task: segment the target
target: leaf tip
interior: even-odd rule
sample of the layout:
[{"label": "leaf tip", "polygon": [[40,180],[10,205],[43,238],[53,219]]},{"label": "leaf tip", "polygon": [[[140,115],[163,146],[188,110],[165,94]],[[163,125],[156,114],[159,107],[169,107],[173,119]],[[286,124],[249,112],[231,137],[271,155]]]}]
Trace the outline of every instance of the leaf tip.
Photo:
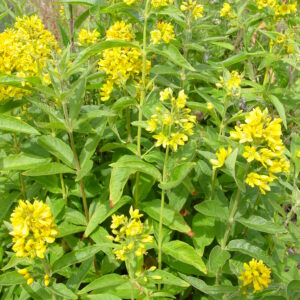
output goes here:
[{"label": "leaf tip", "polygon": [[113,208],[114,206],[113,200],[110,199],[110,207]]},{"label": "leaf tip", "polygon": [[191,229],[187,234],[189,235],[187,236],[194,237],[194,233]]}]

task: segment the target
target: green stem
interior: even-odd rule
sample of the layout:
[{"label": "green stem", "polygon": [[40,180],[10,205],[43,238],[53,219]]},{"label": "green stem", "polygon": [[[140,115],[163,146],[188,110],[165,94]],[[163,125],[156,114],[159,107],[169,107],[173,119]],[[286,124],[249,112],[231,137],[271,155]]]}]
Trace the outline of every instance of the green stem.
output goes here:
[{"label": "green stem", "polygon": [[130,142],[132,141],[131,132],[131,119],[130,112],[129,108],[126,108],[126,126],[128,137],[128,141]]},{"label": "green stem", "polygon": [[[149,0],[146,1],[144,17],[143,36],[142,57],[142,81],[140,97],[140,102],[138,108],[139,111],[138,116],[138,121],[141,122],[143,117],[143,106],[145,98],[146,90],[146,72],[147,54],[146,50],[147,42],[147,25],[149,10]],[[140,158],[141,156],[141,137],[142,129],[141,125],[138,126],[137,139],[137,153]],[[135,203],[135,207],[138,207],[139,194],[139,190],[138,189],[140,176],[139,172],[137,172],[136,177],[136,182]]]},{"label": "green stem", "polygon": [[226,246],[230,231],[232,223],[233,223],[235,214],[237,210],[238,206],[239,199],[241,190],[238,188],[234,203],[230,216],[228,221],[227,226],[224,237],[221,244],[221,249],[224,250]]},{"label": "green stem", "polygon": [[61,185],[62,191],[62,195],[63,199],[67,202],[67,195],[64,182],[63,175],[62,173],[59,174]]},{"label": "green stem", "polygon": [[[162,267],[162,225],[164,208],[165,196],[165,188],[163,187],[162,189],[161,196],[161,200],[160,217],[159,224],[158,243],[158,268],[161,269]],[[169,144],[166,149],[165,157],[164,162],[163,169],[163,173],[162,184],[165,185],[167,181],[167,167],[169,152]]]},{"label": "green stem", "polygon": [[[81,168],[76,150],[73,134],[72,127],[70,123],[68,111],[67,106],[65,102],[63,102],[63,110],[67,127],[70,141],[71,147],[73,154],[74,159],[77,172],[77,175]],[[82,201],[84,209],[85,215],[88,224],[89,221],[89,218],[87,202],[85,192],[84,184],[82,178],[79,183],[80,183],[81,194],[82,196]]]},{"label": "green stem", "polygon": [[213,170],[212,179],[211,194],[210,199],[212,200],[214,195],[215,183],[217,175],[217,170],[215,169]]},{"label": "green stem", "polygon": [[224,107],[222,115],[222,119],[221,121],[219,134],[218,139],[220,139],[220,137],[224,135],[225,126],[224,124],[227,110],[228,102],[228,96],[226,95],[224,99]]}]

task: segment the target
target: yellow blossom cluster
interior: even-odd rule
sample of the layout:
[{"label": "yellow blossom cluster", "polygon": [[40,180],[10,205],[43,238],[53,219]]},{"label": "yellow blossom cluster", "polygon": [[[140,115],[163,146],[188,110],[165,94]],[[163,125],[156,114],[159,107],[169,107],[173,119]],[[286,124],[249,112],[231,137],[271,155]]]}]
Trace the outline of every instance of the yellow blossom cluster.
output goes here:
[{"label": "yellow blossom cluster", "polygon": [[139,257],[146,254],[146,249],[145,244],[153,242],[153,236],[145,233],[145,229],[144,225],[140,219],[143,215],[139,213],[139,209],[133,209],[131,206],[129,212],[130,216],[129,220],[125,215],[112,215],[112,221],[111,228],[114,236],[107,236],[108,239],[120,244],[121,248],[113,250],[117,259],[124,261],[129,258],[132,258],[132,255]]},{"label": "yellow blossom cluster", "polygon": [[281,137],[282,133],[281,128],[281,119],[279,118],[273,119],[269,116],[267,107],[263,112],[259,107],[252,110],[245,118],[245,123],[235,127],[235,131],[230,131],[230,136],[232,139],[239,140],[240,143],[247,143],[243,153],[243,157],[246,158],[249,163],[253,161],[259,162],[261,167],[266,170],[269,174],[258,174],[254,172],[247,175],[246,183],[252,187],[258,186],[262,194],[266,194],[266,191],[270,191],[269,183],[270,183],[276,179],[275,174],[283,172],[288,173],[289,172],[290,164],[283,154],[285,148]]},{"label": "yellow blossom cluster", "polygon": [[230,74],[226,74],[225,77],[220,76],[220,82],[216,83],[217,88],[223,88],[226,90],[227,94],[227,96],[238,97],[240,97],[241,93],[241,86],[242,78],[240,74],[237,71],[233,70]]},{"label": "yellow blossom cluster", "polygon": [[28,268],[23,268],[25,269],[19,269],[18,272],[17,270],[18,274],[23,275],[24,279],[27,280],[27,285],[31,285],[34,281],[34,280],[31,276],[27,269]]},{"label": "yellow blossom cluster", "polygon": [[180,7],[181,11],[192,15],[195,20],[196,20],[203,17],[203,5],[199,4],[196,1],[190,0],[186,1],[183,1]]},{"label": "yellow blossom cluster", "polygon": [[169,4],[173,4],[174,2],[174,0],[151,0],[151,4],[154,8],[165,7],[169,5]]},{"label": "yellow blossom cluster", "polygon": [[35,257],[44,258],[46,250],[46,243],[53,243],[57,234],[58,234],[56,225],[53,217],[51,214],[50,207],[41,201],[36,200],[32,203],[20,200],[18,205],[13,212],[10,219],[12,226],[12,230],[9,234],[13,236],[13,242],[14,244],[12,248],[17,257],[29,257],[33,258]]},{"label": "yellow blossom cluster", "polygon": [[[106,75],[106,81],[102,86],[100,91],[101,101],[108,101],[110,98],[114,88],[114,86],[121,87],[125,85],[128,79],[132,78],[138,84],[138,77],[142,71],[142,65],[141,52],[138,48],[128,47],[116,47],[103,50],[102,58],[101,58],[98,63],[100,71],[104,71]],[[127,24],[123,21],[118,21],[111,26],[106,33],[107,40],[115,39],[117,40],[132,41],[134,37],[131,24]],[[146,68],[147,75],[150,70],[150,61],[147,61]]]},{"label": "yellow blossom cluster", "polygon": [[175,39],[174,28],[172,24],[166,22],[160,21],[157,25],[157,29],[151,31],[151,43],[155,44],[159,44],[161,41],[162,39],[165,43],[169,43],[171,41],[169,40]]},{"label": "yellow blossom cluster", "polygon": [[226,19],[231,19],[235,18],[235,14],[234,10],[233,12],[229,3],[225,2],[223,5],[223,7],[220,11],[220,17],[224,17]]},{"label": "yellow blossom cluster", "polygon": [[275,17],[280,18],[288,15],[295,14],[297,11],[297,2],[289,3],[284,3],[286,2],[281,3],[277,3],[277,1],[275,0],[257,0],[257,6],[260,10],[268,7],[274,11]]},{"label": "yellow blossom cluster", "polygon": [[123,2],[130,6],[131,5],[137,2],[137,0],[123,0]]},{"label": "yellow blossom cluster", "polygon": [[[52,60],[51,55],[52,51],[59,51],[57,42],[51,32],[45,29],[41,20],[36,16],[25,16],[21,18],[17,17],[17,19],[13,29],[6,29],[4,32],[0,33],[0,73],[8,75],[14,75],[21,78],[40,76],[45,83],[49,85],[49,75],[45,73],[46,62]],[[13,98],[17,99],[30,92],[24,89],[0,84],[0,101]]]},{"label": "yellow blossom cluster", "polygon": [[96,43],[97,40],[100,35],[96,28],[92,31],[85,29],[81,29],[81,30],[78,36],[78,41],[80,46],[88,46]]},{"label": "yellow blossom cluster", "polygon": [[213,169],[221,168],[224,164],[226,159],[230,154],[232,152],[232,148],[229,146],[227,150],[223,147],[219,149],[216,153],[217,159],[211,159],[210,162],[213,166]]},{"label": "yellow blossom cluster", "polygon": [[243,287],[251,287],[249,286],[253,285],[254,294],[256,292],[261,292],[263,289],[268,287],[271,281],[270,277],[271,273],[271,269],[265,266],[262,260],[256,261],[258,260],[252,259],[248,264],[244,262],[244,270],[238,278],[239,280],[243,282]]},{"label": "yellow blossom cluster", "polygon": [[186,106],[187,96],[182,89],[178,94],[177,98],[173,97],[173,92],[171,88],[167,88],[160,93],[160,101],[164,103],[164,110],[162,110],[158,107],[156,107],[157,114],[152,115],[150,119],[147,122],[148,125],[146,129],[148,131],[154,133],[153,137],[156,141],[155,146],[158,147],[162,145],[165,148],[170,146],[172,150],[176,152],[179,145],[182,146],[188,141],[188,136],[192,136],[194,132],[193,129],[195,125],[196,120],[196,116],[191,115],[191,109],[184,107]]}]

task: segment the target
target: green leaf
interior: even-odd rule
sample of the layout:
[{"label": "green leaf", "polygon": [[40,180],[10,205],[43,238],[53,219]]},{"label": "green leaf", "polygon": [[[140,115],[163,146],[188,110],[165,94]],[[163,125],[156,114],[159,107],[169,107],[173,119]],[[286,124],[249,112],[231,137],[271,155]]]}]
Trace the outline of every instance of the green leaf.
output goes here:
[{"label": "green leaf", "polygon": [[222,268],[226,262],[230,257],[230,253],[224,250],[223,251],[219,245],[216,245],[211,251],[209,256],[208,265],[208,270],[213,273],[215,274],[218,272],[219,268]]},{"label": "green leaf", "polygon": [[216,200],[208,200],[201,202],[201,203],[194,206],[195,209],[199,212],[207,216],[218,218],[222,220],[228,220],[229,216],[229,214],[228,207],[226,206],[222,203]]},{"label": "green leaf", "polygon": [[77,250],[73,250],[72,252],[66,254],[54,262],[52,269],[52,272],[55,273],[59,271],[64,268],[74,264],[82,262],[88,259],[104,249],[104,248],[111,247],[112,244],[107,243],[107,244],[88,246]]},{"label": "green leaf", "polygon": [[23,121],[11,116],[1,115],[0,113],[0,130],[17,133],[22,133],[34,135],[40,135],[40,133],[34,128]]},{"label": "green leaf", "polygon": [[5,218],[10,208],[13,204],[15,200],[19,198],[19,192],[11,192],[5,199],[5,201],[0,201],[0,223]]},{"label": "green leaf", "polygon": [[87,275],[89,271],[92,266],[94,260],[93,257],[92,257],[87,260],[83,262],[82,263],[80,267],[75,269],[73,272],[73,274],[68,280],[66,284],[67,287],[73,290],[77,290],[79,287],[81,283],[85,278]]},{"label": "green leaf", "polygon": [[71,89],[72,94],[68,100],[69,111],[69,115],[71,119],[73,124],[76,119],[78,116],[84,99],[85,93],[86,81],[86,77],[85,77],[78,79],[78,80]]},{"label": "green leaf", "polygon": [[84,299],[93,300],[121,300],[123,299],[119,297],[111,294],[102,293],[104,294],[100,293],[102,294],[95,294],[86,296]]},{"label": "green leaf", "polygon": [[294,280],[290,281],[287,287],[287,299],[289,300],[293,300],[300,299],[300,280]]},{"label": "green leaf", "polygon": [[138,172],[145,173],[153,177],[157,180],[160,181],[161,179],[161,175],[160,171],[151,164],[145,162],[138,157],[137,156],[127,155],[123,155],[117,162],[110,164],[111,167],[116,168],[128,168],[132,170],[132,173]]},{"label": "green leaf", "polygon": [[251,57],[262,57],[266,55],[266,52],[262,51],[261,52],[251,53],[245,53],[241,52],[235,55],[231,56],[225,60],[221,62],[216,63],[217,65],[221,65],[227,68],[228,67],[243,61]]},{"label": "green leaf", "polygon": [[165,15],[170,16],[172,20],[180,25],[185,28],[187,27],[184,14],[182,13],[180,9],[173,5],[168,5],[167,7],[163,7],[155,10],[155,11],[152,12],[156,14],[156,15],[160,15],[164,16]]},{"label": "green leaf", "polygon": [[[173,209],[167,204],[165,204],[164,209],[162,221],[164,225],[168,227],[173,230],[174,230],[188,234],[192,232],[191,229],[186,223],[182,215],[178,212]],[[140,203],[140,207],[142,211],[143,211],[154,220],[159,221],[160,219],[160,209],[161,203],[159,199],[151,201],[152,202],[147,201]]]},{"label": "green leaf", "polygon": [[20,153],[16,155],[11,155],[0,159],[0,168],[2,171],[15,170],[26,170],[37,167],[37,166],[49,163],[51,159],[49,158],[43,158],[24,153]]},{"label": "green leaf", "polygon": [[86,228],[86,226],[80,226],[72,224],[67,222],[62,222],[64,223],[59,224],[58,229],[58,236],[56,237],[62,237],[77,233],[82,232],[84,232]]},{"label": "green leaf", "polygon": [[284,106],[280,101],[275,95],[269,95],[269,97],[272,103],[275,107],[279,115],[282,120],[284,126],[287,130],[287,126],[286,115]]},{"label": "green leaf", "polygon": [[260,260],[260,259],[264,261],[267,265],[272,265],[272,261],[262,249],[255,245],[253,245],[247,241],[242,239],[237,239],[235,240],[231,240],[227,246],[226,249],[229,251],[236,251],[250,256]]},{"label": "green leaf", "polygon": [[239,288],[234,286],[226,286],[222,285],[210,286],[206,284],[203,280],[191,276],[187,276],[183,274],[180,274],[180,275],[183,279],[189,283],[195,288],[200,291],[204,293],[213,296],[228,293],[233,293],[238,292]]},{"label": "green leaf", "polygon": [[84,234],[86,238],[87,237],[96,229],[96,227],[106,220],[106,219],[117,211],[123,206],[132,201],[132,198],[128,196],[123,196],[113,207],[113,208],[110,207],[110,203],[107,201],[103,203],[97,203],[97,205],[95,211],[90,219],[90,220]]},{"label": "green leaf", "polygon": [[110,184],[109,187],[110,193],[109,197],[110,197],[109,201],[111,206],[115,206],[119,201],[122,197],[124,188],[130,176],[133,172],[131,169],[127,168],[113,168],[111,172]]},{"label": "green leaf", "polygon": [[207,274],[207,270],[205,265],[201,257],[196,251],[193,247],[186,243],[178,240],[177,240],[169,242],[163,244],[163,253],[167,255],[169,255],[177,260],[190,265],[196,268],[205,274]]},{"label": "green leaf", "polygon": [[67,165],[72,168],[75,168],[73,153],[69,145],[68,146],[65,142],[58,138],[50,135],[45,135],[38,138],[38,144],[42,146],[43,148],[63,162]]},{"label": "green leaf", "polygon": [[59,296],[63,297],[63,299],[78,299],[78,297],[69,289],[62,283],[56,284],[58,283],[55,283],[49,287],[48,288],[55,294]]},{"label": "green leaf", "polygon": [[174,188],[180,184],[188,175],[194,167],[195,165],[195,163],[187,162],[184,163],[179,165],[172,169],[171,175],[167,182],[168,183],[162,184],[164,183],[160,183],[160,188],[163,188],[167,190],[170,189]]},{"label": "green leaf", "polygon": [[134,106],[138,104],[137,103],[135,99],[131,97],[121,97],[123,98],[119,98],[117,101],[116,100],[112,106],[112,109],[119,112],[126,108],[130,106]]},{"label": "green leaf", "polygon": [[264,232],[272,234],[286,233],[286,229],[282,226],[278,224],[276,224],[263,218],[259,216],[252,215],[247,219],[246,219],[242,217],[235,219],[238,222],[242,224],[247,227],[256,231]]},{"label": "green leaf", "polygon": [[23,173],[23,175],[28,176],[41,176],[57,174],[69,173],[74,174],[75,172],[74,170],[60,163],[54,162],[50,162],[52,163],[45,164],[33,169],[27,171]]},{"label": "green leaf", "polygon": [[14,272],[5,272],[5,273],[0,275],[0,286],[7,286],[20,285],[26,283],[26,281],[23,277],[23,276],[17,273],[17,271],[12,271]]},{"label": "green leaf", "polygon": [[24,265],[28,265],[32,263],[32,261],[27,257],[23,258],[13,255],[10,259],[8,263],[0,270],[5,271],[18,265],[19,264]]},{"label": "green leaf", "polygon": [[150,46],[148,49],[148,53],[152,52],[165,57],[172,62],[177,65],[191,71],[195,71],[195,70],[190,64],[181,54],[177,48],[172,44],[162,44],[164,45],[154,46]]},{"label": "green leaf", "polygon": [[173,285],[186,288],[190,286],[187,282],[181,279],[173,274],[166,271],[157,269],[157,270],[148,273],[149,275],[149,277],[154,276],[160,276],[161,278],[161,280],[154,280],[157,282],[161,284]]},{"label": "green leaf", "polygon": [[79,295],[87,293],[91,291],[96,290],[98,291],[103,289],[103,291],[106,291],[107,289],[115,287],[120,285],[124,283],[126,283],[127,279],[118,274],[108,274],[98,278],[90,283],[77,293],[79,294]]}]

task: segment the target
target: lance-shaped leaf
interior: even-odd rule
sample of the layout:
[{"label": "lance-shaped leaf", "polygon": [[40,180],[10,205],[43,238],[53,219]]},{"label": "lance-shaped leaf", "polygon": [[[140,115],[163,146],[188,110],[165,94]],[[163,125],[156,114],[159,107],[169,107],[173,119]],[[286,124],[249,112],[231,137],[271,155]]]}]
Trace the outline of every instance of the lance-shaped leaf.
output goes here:
[{"label": "lance-shaped leaf", "polygon": [[57,174],[69,173],[74,174],[75,172],[74,170],[60,163],[55,162],[51,162],[51,163],[44,164],[40,166],[33,169],[27,171],[23,173],[23,175],[28,176],[43,176]]},{"label": "lance-shaped leaf", "polygon": [[207,270],[205,265],[201,257],[196,251],[193,247],[186,243],[178,240],[177,240],[169,242],[163,244],[163,254],[169,255],[176,259],[177,260],[190,265],[196,268],[205,274],[207,273]]},{"label": "lance-shaped leaf", "polygon": [[34,135],[40,135],[40,133],[33,127],[29,125],[23,121],[11,116],[4,115],[0,115],[0,130],[17,133],[22,133]]},{"label": "lance-shaped leaf", "polygon": [[[191,233],[191,229],[186,223],[182,215],[178,212],[173,209],[167,204],[166,203],[164,207],[163,218],[163,224],[171,229],[188,234]],[[140,207],[142,211],[143,211],[154,220],[159,221],[160,219],[160,201],[158,198],[157,200],[150,201],[152,202],[147,201],[143,203],[140,203]]]}]

